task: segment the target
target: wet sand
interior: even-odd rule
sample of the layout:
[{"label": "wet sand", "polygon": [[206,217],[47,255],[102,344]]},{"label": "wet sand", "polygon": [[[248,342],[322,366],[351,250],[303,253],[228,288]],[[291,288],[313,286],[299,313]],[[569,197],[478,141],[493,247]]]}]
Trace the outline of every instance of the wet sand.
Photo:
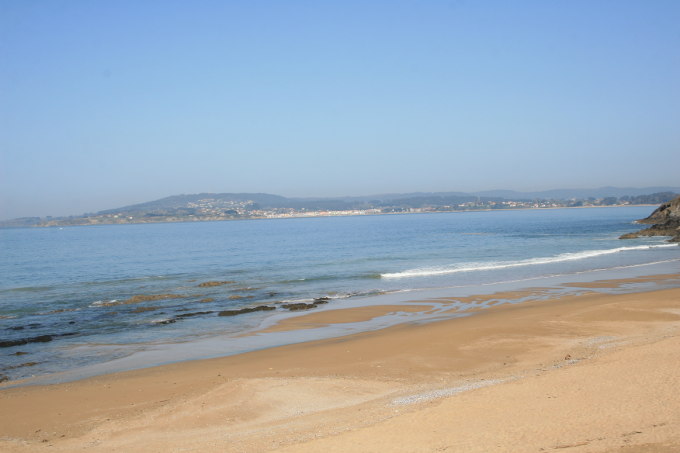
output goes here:
[{"label": "wet sand", "polygon": [[428,313],[431,309],[426,305],[373,305],[364,307],[331,310],[320,312],[306,313],[301,316],[286,318],[272,326],[253,333],[258,333],[277,332],[304,329],[325,327],[334,324],[339,324],[369,321],[378,317],[392,314],[405,313]]},{"label": "wet sand", "polygon": [[[52,452],[103,451],[148,452],[162,451],[295,452],[521,452],[528,451],[621,452],[680,452],[680,288],[619,295],[595,293],[495,306],[464,317],[428,323],[406,323],[386,329],[344,337],[275,348],[224,358],[187,362],[102,376],[61,384],[0,389],[0,452]],[[327,311],[292,318],[277,328],[292,329],[359,320],[389,312],[430,309],[426,301],[405,306]],[[503,299],[501,294],[479,300]],[[615,280],[611,287],[627,283]]]}]

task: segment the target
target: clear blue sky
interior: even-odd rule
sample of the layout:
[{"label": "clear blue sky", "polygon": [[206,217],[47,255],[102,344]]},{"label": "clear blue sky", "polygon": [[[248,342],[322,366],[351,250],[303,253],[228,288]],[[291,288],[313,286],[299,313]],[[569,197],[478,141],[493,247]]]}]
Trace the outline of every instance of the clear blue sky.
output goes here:
[{"label": "clear blue sky", "polygon": [[419,191],[469,191],[499,188],[525,190],[572,187],[680,185],[680,1],[152,1],[0,0],[0,218],[79,214],[188,192],[267,192],[290,196],[330,196]]}]

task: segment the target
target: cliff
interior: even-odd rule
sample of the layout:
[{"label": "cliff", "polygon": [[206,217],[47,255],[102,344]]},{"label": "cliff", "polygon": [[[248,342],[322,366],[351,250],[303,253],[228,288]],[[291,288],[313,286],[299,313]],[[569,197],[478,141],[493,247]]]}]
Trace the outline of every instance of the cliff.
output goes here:
[{"label": "cliff", "polygon": [[638,221],[638,223],[647,224],[652,224],[652,226],[635,233],[629,233],[620,237],[620,239],[629,239],[644,236],[671,236],[670,242],[680,242],[680,195],[672,200],[662,204],[648,217]]}]

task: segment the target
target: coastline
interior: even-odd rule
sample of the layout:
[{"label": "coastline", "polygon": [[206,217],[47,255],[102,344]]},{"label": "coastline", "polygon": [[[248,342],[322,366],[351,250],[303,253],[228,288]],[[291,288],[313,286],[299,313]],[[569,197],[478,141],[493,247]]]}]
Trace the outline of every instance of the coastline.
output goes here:
[{"label": "coastline", "polygon": [[[217,357],[298,342],[316,340],[383,328],[407,320],[427,321],[461,313],[388,313],[370,320],[246,337],[240,336],[276,318],[298,316],[318,300],[326,304],[313,306],[315,312],[355,306],[405,304],[414,299],[460,297],[540,286],[558,287],[549,294],[562,295],[560,284],[568,282],[680,271],[677,244],[664,244],[657,238],[625,243],[616,239],[620,233],[636,228],[629,221],[640,217],[645,208],[597,210],[558,210],[430,216],[379,216],[319,221],[191,224],[151,227],[73,229],[69,231],[25,230],[8,235],[8,259],[2,264],[5,275],[2,314],[4,355],[0,378],[15,381],[28,379],[35,383],[54,383],[118,371],[190,360]],[[48,245],[58,252],[46,261],[41,249]],[[268,308],[259,313],[247,314],[251,308]],[[244,308],[244,316],[226,316]]]},{"label": "coastline", "polygon": [[29,228],[58,228],[73,227],[115,225],[133,225],[179,223],[213,222],[232,221],[265,220],[297,219],[310,218],[341,217],[370,216],[425,214],[480,212],[548,210],[571,209],[614,208],[641,207],[657,207],[658,204],[626,204],[622,205],[603,205],[569,206],[528,207],[510,208],[483,208],[475,209],[441,210],[403,212],[385,212],[381,213],[375,212],[358,214],[349,212],[339,214],[289,215],[285,215],[273,217],[267,216],[256,216],[241,218],[215,217],[198,218],[190,219],[190,218],[137,221],[127,222],[105,222],[83,223],[70,224],[66,223],[55,223],[20,226],[0,226],[0,229]]},{"label": "coastline", "polygon": [[[429,322],[406,322],[383,329],[223,357],[121,372],[55,385],[0,388],[0,446],[7,451],[75,451],[86,448],[98,451],[203,451],[219,449],[230,451],[532,451],[571,447],[576,451],[676,451],[680,444],[680,397],[676,393],[678,382],[677,348],[680,344],[680,287],[609,295],[595,290],[633,287],[641,281],[633,278],[575,284],[584,290],[579,294],[502,304],[456,318]],[[376,315],[366,310],[347,308],[341,314],[330,311],[303,314],[277,326],[286,329],[305,329],[310,325],[348,322]],[[678,279],[678,274],[643,278],[648,282]],[[520,295],[487,295],[487,299],[524,298]],[[426,305],[431,302],[413,300],[410,306]]]},{"label": "coastline", "polygon": [[[89,357],[101,355],[101,360],[78,366],[66,366],[51,372],[35,372],[30,360],[26,369],[36,373],[0,383],[0,388],[28,385],[57,384],[107,374],[189,361],[226,357],[286,345],[338,338],[380,330],[404,323],[425,323],[462,317],[503,304],[514,304],[579,295],[589,292],[598,292],[607,294],[641,292],[680,286],[680,261],[673,260],[603,269],[469,285],[409,289],[364,296],[335,299],[330,303],[317,306],[312,310],[293,311],[281,310],[268,312],[264,317],[239,324],[242,330],[209,331],[205,335],[186,338],[168,338],[162,341],[139,342],[130,344],[80,341],[58,352],[63,359],[70,361],[82,355]],[[111,357],[111,347],[117,351],[117,356]],[[28,362],[22,355],[17,363]]]}]

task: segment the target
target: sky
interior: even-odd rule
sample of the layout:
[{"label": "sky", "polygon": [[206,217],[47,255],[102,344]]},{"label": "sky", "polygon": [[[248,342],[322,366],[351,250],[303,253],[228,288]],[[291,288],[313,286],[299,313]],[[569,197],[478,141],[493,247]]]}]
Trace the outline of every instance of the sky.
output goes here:
[{"label": "sky", "polygon": [[183,193],[220,192],[263,192],[289,196],[335,196],[424,191],[537,190],[560,188],[680,186],[680,1],[400,1],[260,1],[0,0],[0,220],[25,216],[78,215]]}]

